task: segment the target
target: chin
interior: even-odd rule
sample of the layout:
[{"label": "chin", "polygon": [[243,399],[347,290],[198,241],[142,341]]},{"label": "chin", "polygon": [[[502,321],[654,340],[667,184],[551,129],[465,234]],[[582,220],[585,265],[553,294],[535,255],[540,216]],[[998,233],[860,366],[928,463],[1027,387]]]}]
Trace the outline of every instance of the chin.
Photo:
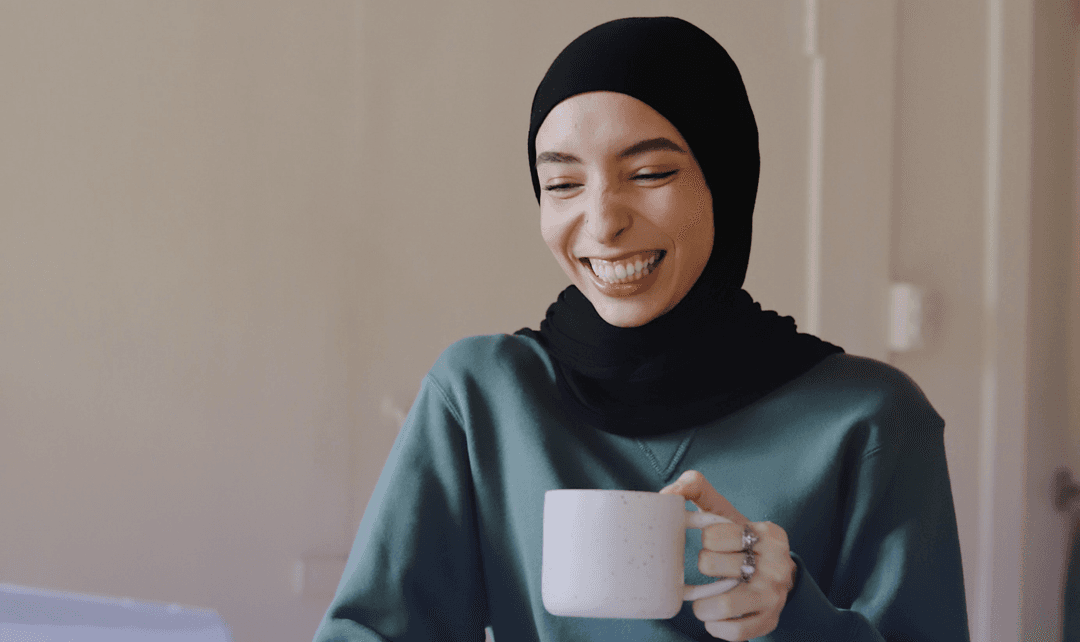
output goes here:
[{"label": "chin", "polygon": [[660,312],[622,304],[597,305],[596,300],[591,300],[594,308],[602,319],[612,326],[623,328],[630,328],[643,326],[662,315]]}]

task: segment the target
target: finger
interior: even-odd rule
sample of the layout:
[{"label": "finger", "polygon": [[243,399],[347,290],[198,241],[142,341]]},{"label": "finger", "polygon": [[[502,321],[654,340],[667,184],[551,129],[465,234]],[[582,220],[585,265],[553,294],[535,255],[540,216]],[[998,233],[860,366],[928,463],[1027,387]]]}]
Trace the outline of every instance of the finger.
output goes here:
[{"label": "finger", "polygon": [[702,529],[702,539],[703,547],[710,550],[720,552],[735,552],[744,550],[743,539],[744,526],[732,523],[713,524]]},{"label": "finger", "polygon": [[751,542],[749,549],[760,552],[768,548],[786,552],[788,548],[786,533],[779,526],[766,522],[749,522],[743,525],[735,524],[717,524],[708,526],[702,529],[702,535],[703,547],[717,552],[727,552],[744,551],[748,549],[747,542],[744,538],[745,529],[749,527],[757,539]]},{"label": "finger", "polygon": [[771,522],[756,522],[749,524],[750,528],[759,535],[759,539],[751,549],[756,555],[756,569],[754,576],[782,588],[787,592],[793,587],[797,567],[791,556],[787,535],[783,528]]},{"label": "finger", "polygon": [[669,493],[680,494],[687,500],[692,502],[701,510],[725,517],[740,525],[748,522],[747,518],[743,515],[707,481],[699,471],[690,470],[685,472],[672,484],[662,489],[660,493]]},{"label": "finger", "polygon": [[699,552],[698,567],[700,572],[709,577],[728,578],[741,576],[743,566],[746,565],[746,554],[741,552],[735,553],[720,553],[703,549]]},{"label": "finger", "polygon": [[730,641],[745,640],[767,634],[774,630],[778,621],[780,609],[773,603],[763,599],[757,592],[743,587],[725,594],[695,601],[692,606],[695,617],[704,622],[706,629],[710,634]]},{"label": "finger", "polygon": [[794,586],[797,570],[797,566],[791,558],[786,555],[758,555],[755,569],[752,575],[751,583],[760,590],[772,592],[785,598]]},{"label": "finger", "polygon": [[753,613],[761,610],[762,606],[757,603],[758,595],[746,585],[740,585],[730,591],[719,595],[699,599],[692,602],[692,611],[695,617],[704,622],[716,620],[725,620],[738,617],[748,613]]},{"label": "finger", "polygon": [[712,636],[732,642],[741,642],[766,635],[775,630],[778,620],[777,616],[764,613],[751,613],[736,619],[705,621],[705,629]]}]

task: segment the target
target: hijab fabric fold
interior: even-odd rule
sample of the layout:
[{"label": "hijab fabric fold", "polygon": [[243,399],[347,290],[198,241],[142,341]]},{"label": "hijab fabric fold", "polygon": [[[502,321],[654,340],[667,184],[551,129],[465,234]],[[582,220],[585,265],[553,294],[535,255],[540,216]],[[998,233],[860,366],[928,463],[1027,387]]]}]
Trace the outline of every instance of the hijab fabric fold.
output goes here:
[{"label": "hijab fabric fold", "polygon": [[714,421],[757,401],[841,349],[810,335],[798,333],[793,319],[763,310],[742,288],[749,257],[752,218],[760,165],[756,123],[737,67],[719,43],[695,26],[678,18],[629,18],[601,24],[574,40],[554,61],[534,95],[529,134],[529,161],[538,202],[541,194],[535,166],[535,135],[549,112],[567,97],[594,91],[615,91],[642,100],[670,121],[686,140],[705,177],[713,199],[714,245],[704,271],[684,298],[669,312],[638,328],[620,328],[606,323],[576,286],[566,288],[548,310],[539,332],[525,328],[516,333],[538,340],[557,363],[558,383],[564,405],[576,421],[613,433],[630,436],[662,434]]}]

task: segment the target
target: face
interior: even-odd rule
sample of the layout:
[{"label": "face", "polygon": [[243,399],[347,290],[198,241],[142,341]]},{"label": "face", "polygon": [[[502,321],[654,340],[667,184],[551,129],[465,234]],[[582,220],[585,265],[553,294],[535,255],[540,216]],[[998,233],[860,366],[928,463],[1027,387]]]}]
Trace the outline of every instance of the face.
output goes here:
[{"label": "face", "polygon": [[686,295],[701,274],[711,254],[714,233],[711,195],[699,166],[677,129],[654,109],[633,97],[613,92],[594,92],[574,96],[558,104],[543,122],[536,135],[536,164],[541,190],[541,226],[543,237],[559,264],[607,323],[620,327],[639,327],[670,311]]}]

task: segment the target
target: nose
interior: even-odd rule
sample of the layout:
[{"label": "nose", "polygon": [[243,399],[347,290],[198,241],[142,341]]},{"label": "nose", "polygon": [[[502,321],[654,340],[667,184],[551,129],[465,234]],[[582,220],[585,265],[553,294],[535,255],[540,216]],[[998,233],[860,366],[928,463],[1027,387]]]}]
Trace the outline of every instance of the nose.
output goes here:
[{"label": "nose", "polygon": [[633,213],[631,209],[620,197],[616,189],[608,186],[602,186],[595,190],[585,205],[585,221],[584,225],[586,233],[599,242],[605,244],[613,242],[631,226],[633,221]]}]

